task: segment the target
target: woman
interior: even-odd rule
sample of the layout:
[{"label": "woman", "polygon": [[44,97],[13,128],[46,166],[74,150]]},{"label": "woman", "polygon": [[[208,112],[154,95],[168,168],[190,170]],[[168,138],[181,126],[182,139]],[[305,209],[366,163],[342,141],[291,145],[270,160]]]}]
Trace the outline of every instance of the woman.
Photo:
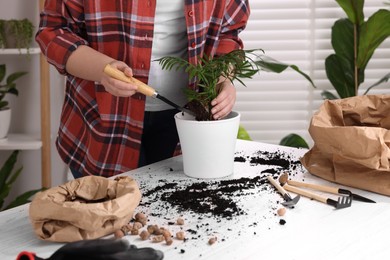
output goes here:
[{"label": "woman", "polygon": [[[178,140],[177,133],[173,116],[177,111],[158,100],[152,100],[137,92],[137,86],[111,78],[102,71],[108,63],[126,73],[154,87],[159,93],[182,106],[187,102],[182,90],[186,87],[196,87],[183,71],[173,72],[164,71],[153,60],[165,56],[176,56],[187,57],[191,63],[196,63],[199,57],[219,55],[244,47],[238,34],[245,28],[250,13],[248,0],[203,0],[197,1],[165,0],[116,1],[46,0],[41,16],[39,29],[36,35],[36,40],[47,59],[60,73],[66,75],[66,92],[56,144],[60,157],[68,164],[75,178],[87,175],[111,176],[173,156]],[[212,112],[215,119],[223,118],[232,110],[236,96],[235,88],[228,80],[222,81],[222,90],[216,99],[212,101],[213,108]]]}]

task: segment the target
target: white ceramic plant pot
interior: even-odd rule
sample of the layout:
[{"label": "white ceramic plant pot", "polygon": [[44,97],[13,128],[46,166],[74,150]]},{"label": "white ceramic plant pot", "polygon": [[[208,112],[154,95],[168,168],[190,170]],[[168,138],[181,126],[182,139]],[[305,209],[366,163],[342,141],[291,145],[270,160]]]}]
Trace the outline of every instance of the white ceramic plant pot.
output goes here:
[{"label": "white ceramic plant pot", "polygon": [[184,173],[188,176],[196,178],[219,178],[228,176],[233,174],[235,148],[240,119],[240,114],[233,111],[225,119],[214,121],[196,121],[193,116],[180,112],[175,115],[175,119],[181,146],[183,158]]},{"label": "white ceramic plant pot", "polygon": [[11,119],[11,109],[7,109],[5,110],[0,110],[0,140],[6,138],[9,130]]}]

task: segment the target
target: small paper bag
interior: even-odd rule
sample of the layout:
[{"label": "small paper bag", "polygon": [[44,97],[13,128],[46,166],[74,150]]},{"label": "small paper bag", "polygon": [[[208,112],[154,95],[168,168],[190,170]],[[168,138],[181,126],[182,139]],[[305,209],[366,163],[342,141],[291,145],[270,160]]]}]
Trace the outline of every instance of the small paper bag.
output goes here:
[{"label": "small paper bag", "polygon": [[389,147],[390,143],[390,95],[363,95],[344,99],[332,100],[326,100],[316,113],[313,116],[309,128],[309,132],[314,142],[314,146],[304,156],[301,161],[305,168],[312,174],[333,182],[374,192],[386,195],[390,195],[390,151]]},{"label": "small paper bag", "polygon": [[133,216],[134,210],[138,206],[141,199],[141,194],[136,181],[129,177],[118,177],[114,179],[109,179],[97,176],[88,176],[73,180],[60,186],[51,188],[37,194],[32,201],[29,210],[30,219],[35,233],[40,239],[58,242],[70,242],[82,240],[99,238],[112,233],[119,229],[124,225],[128,223]]}]

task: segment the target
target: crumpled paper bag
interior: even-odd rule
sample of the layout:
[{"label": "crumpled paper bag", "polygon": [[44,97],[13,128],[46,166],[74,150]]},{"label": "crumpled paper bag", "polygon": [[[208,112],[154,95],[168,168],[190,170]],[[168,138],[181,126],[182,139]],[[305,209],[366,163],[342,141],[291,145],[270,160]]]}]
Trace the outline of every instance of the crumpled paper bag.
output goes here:
[{"label": "crumpled paper bag", "polygon": [[30,219],[35,233],[40,239],[58,242],[70,242],[82,240],[99,238],[114,232],[129,222],[133,215],[135,208],[138,206],[141,199],[141,193],[135,180],[125,176],[112,179],[96,176],[86,176],[49,189],[39,193],[35,196],[30,205],[29,212]]},{"label": "crumpled paper bag", "polygon": [[390,195],[390,151],[389,147],[390,143],[390,95],[366,95],[336,100],[326,100],[319,109],[313,116],[309,128],[310,134],[314,142],[314,146],[301,159],[303,166],[312,174],[333,182],[374,192],[386,195]]}]

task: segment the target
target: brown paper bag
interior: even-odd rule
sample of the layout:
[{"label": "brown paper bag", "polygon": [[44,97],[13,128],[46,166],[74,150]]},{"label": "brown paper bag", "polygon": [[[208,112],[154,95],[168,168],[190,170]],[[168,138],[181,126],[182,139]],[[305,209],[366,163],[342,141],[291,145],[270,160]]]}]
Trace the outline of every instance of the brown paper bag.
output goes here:
[{"label": "brown paper bag", "polygon": [[390,166],[389,162],[390,156],[390,95],[371,95],[369,96],[358,96],[350,98],[335,100],[326,100],[316,113],[313,115],[309,129],[310,134],[314,142],[313,148],[305,154],[301,161],[305,168],[312,174],[333,182],[374,192],[386,195],[390,195]]},{"label": "brown paper bag", "polygon": [[40,239],[58,242],[70,242],[82,240],[99,238],[106,235],[111,234],[129,222],[133,215],[135,209],[139,204],[141,198],[141,194],[136,181],[129,177],[118,177],[114,179],[108,179],[103,177],[93,176],[89,176],[77,179],[64,184],[39,193],[33,199],[29,209],[30,219],[35,233]]}]

